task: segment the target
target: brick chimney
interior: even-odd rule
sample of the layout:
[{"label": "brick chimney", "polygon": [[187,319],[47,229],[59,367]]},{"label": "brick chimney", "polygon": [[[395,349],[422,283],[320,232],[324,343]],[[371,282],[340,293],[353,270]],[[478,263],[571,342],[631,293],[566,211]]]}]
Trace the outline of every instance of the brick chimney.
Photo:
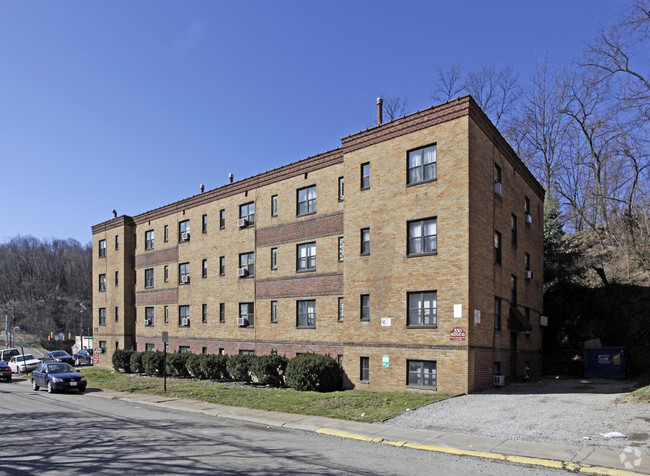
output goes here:
[{"label": "brick chimney", "polygon": [[381,97],[377,98],[377,124],[378,126],[382,124],[383,120],[383,101]]}]

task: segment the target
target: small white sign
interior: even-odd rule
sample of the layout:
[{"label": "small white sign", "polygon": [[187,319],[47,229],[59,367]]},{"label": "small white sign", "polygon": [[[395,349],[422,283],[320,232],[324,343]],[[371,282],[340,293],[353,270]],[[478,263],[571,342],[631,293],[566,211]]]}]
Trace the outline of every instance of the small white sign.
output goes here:
[{"label": "small white sign", "polygon": [[392,318],[381,318],[381,326],[390,327],[392,324]]},{"label": "small white sign", "polygon": [[480,324],[481,320],[481,311],[479,310],[475,310],[474,313],[474,324]]},{"label": "small white sign", "polygon": [[462,304],[455,304],[454,307],[454,318],[462,318]]},{"label": "small white sign", "polygon": [[389,367],[389,363],[390,359],[389,360],[389,355],[383,355],[382,358],[382,366],[385,367]]}]

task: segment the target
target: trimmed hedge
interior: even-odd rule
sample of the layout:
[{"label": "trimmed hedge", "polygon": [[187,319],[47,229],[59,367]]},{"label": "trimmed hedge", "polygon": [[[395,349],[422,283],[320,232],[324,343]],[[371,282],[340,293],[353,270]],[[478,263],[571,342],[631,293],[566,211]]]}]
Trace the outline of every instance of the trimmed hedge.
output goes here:
[{"label": "trimmed hedge", "polygon": [[201,362],[201,371],[207,379],[215,380],[222,379],[226,380],[231,378],[228,372],[227,367],[228,356],[222,355],[208,354]]},{"label": "trimmed hedge", "polygon": [[233,380],[248,383],[251,381],[250,369],[255,356],[244,354],[238,354],[240,355],[229,356],[226,365],[227,370]]},{"label": "trimmed hedge", "polygon": [[324,392],[341,390],[343,382],[342,372],[336,360],[327,355],[311,354],[303,354],[293,358],[288,362],[285,374],[286,382],[288,386],[300,391],[313,391]]},{"label": "trimmed hedge", "polygon": [[261,356],[256,356],[253,360],[250,369],[251,374],[257,379],[258,383],[275,387],[280,387],[284,385],[284,380],[283,376],[289,360],[285,356],[271,355],[263,355]]},{"label": "trimmed hedge", "polygon": [[132,373],[144,373],[143,360],[143,356],[146,352],[141,352],[133,351],[130,356],[130,367]]},{"label": "trimmed hedge", "polygon": [[143,353],[142,362],[144,369],[144,374],[152,376],[163,376],[164,362],[164,353],[161,351],[148,351]]},{"label": "trimmed hedge", "polygon": [[186,366],[188,358],[191,354],[189,353],[183,353],[175,352],[167,355],[166,365],[167,363],[167,372],[168,376],[174,377],[185,378],[190,376],[189,372]]},{"label": "trimmed hedge", "polygon": [[135,351],[131,350],[116,349],[112,357],[112,364],[115,371],[122,371],[125,373],[131,373],[131,366],[130,362],[131,354]]},{"label": "trimmed hedge", "polygon": [[202,363],[208,355],[206,354],[189,354],[188,359],[187,357],[186,367],[189,373],[194,377],[202,380],[208,378],[203,372],[202,367]]}]

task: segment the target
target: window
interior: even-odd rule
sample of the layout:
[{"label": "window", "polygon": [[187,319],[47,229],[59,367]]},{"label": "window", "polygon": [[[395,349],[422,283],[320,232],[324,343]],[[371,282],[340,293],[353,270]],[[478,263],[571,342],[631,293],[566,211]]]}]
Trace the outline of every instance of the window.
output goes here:
[{"label": "window", "polygon": [[207,259],[203,259],[202,262],[202,278],[207,278],[208,274],[207,261]]},{"label": "window", "polygon": [[531,267],[530,258],[530,254],[526,252],[524,255],[524,261],[525,269],[526,271],[530,271],[530,265]]},{"label": "window", "polygon": [[407,252],[408,256],[413,256],[429,254],[433,254],[437,252],[437,217],[427,219],[411,221],[407,223],[408,233],[408,237]]},{"label": "window", "polygon": [[119,271],[115,271],[115,286],[118,286],[119,284]]},{"label": "window", "polygon": [[107,346],[106,341],[99,341],[99,350],[100,354],[106,354],[106,352]]},{"label": "window", "polygon": [[152,268],[148,268],[150,269],[145,269],[144,276],[145,274],[145,288],[153,288],[154,286],[154,269]]},{"label": "window", "polygon": [[339,354],[338,356],[337,354],[337,362],[340,368],[343,368],[343,355]]},{"label": "window", "polygon": [[183,305],[179,306],[179,326],[182,327],[189,327],[190,323],[189,321],[190,313],[190,306],[188,305]]},{"label": "window", "polygon": [[360,357],[360,381],[363,382],[369,382],[369,357]]},{"label": "window", "polygon": [[154,308],[152,307],[145,307],[145,320],[144,325],[147,327],[154,326]]},{"label": "window", "polygon": [[223,348],[219,348],[218,351],[218,355],[226,355],[225,353],[225,349]]},{"label": "window", "polygon": [[510,301],[511,306],[516,307],[517,305],[517,278],[515,275],[511,275],[511,303]]},{"label": "window", "polygon": [[239,355],[254,355],[254,350],[239,350]]},{"label": "window", "polygon": [[437,365],[436,361],[421,361],[407,360],[408,372],[407,381],[407,385],[425,387],[435,389],[437,385]]},{"label": "window", "polygon": [[154,344],[150,343],[146,343],[145,346],[145,351],[150,352],[151,352],[155,351],[155,347]]},{"label": "window", "polygon": [[220,263],[219,270],[220,276],[224,276],[225,274],[225,258],[226,257],[222,256],[220,258]]},{"label": "window", "polygon": [[202,347],[201,353],[203,354],[207,354],[208,353],[207,351],[207,347]]},{"label": "window", "polygon": [[145,232],[145,250],[149,250],[154,249],[154,230],[150,230]]},{"label": "window", "polygon": [[501,375],[501,363],[500,361],[496,361],[493,363],[494,369],[494,375]]},{"label": "window", "polygon": [[106,240],[100,240],[99,243],[99,257],[101,258],[106,256]]},{"label": "window", "polygon": [[168,282],[169,278],[169,270],[168,265],[165,265],[163,271],[164,269],[164,282]]},{"label": "window", "polygon": [[277,301],[271,301],[271,323],[277,323]]},{"label": "window", "polygon": [[497,184],[501,184],[502,182],[502,172],[501,168],[497,165],[495,163],[494,170],[494,183]]},{"label": "window", "polygon": [[306,244],[301,244],[297,246],[297,271],[314,271],[316,268],[316,243],[308,243]]},{"label": "window", "polygon": [[254,327],[254,303],[248,302],[250,303],[240,303],[239,308],[239,317],[244,319],[245,325],[250,327]]},{"label": "window", "polygon": [[271,216],[273,217],[277,217],[278,215],[278,196],[274,194],[271,198]]},{"label": "window", "polygon": [[250,252],[248,253],[243,253],[239,255],[239,263],[240,273],[237,274],[241,277],[254,277],[255,272],[254,263],[255,261],[254,256],[254,252]]},{"label": "window", "polygon": [[[530,308],[525,308],[524,310],[524,314],[526,322],[529,323],[530,323]],[[529,333],[528,335],[530,335]]]},{"label": "window", "polygon": [[360,230],[361,244],[360,251],[361,255],[369,255],[370,253],[370,229],[368,228],[364,228]]},{"label": "window", "polygon": [[361,164],[360,179],[360,186],[361,190],[369,189],[370,185],[370,164],[368,163],[363,163],[365,164]]},{"label": "window", "polygon": [[408,293],[408,312],[407,325],[414,327],[433,327],[437,326],[437,291],[426,291],[424,292],[412,292]]},{"label": "window", "polygon": [[299,216],[309,214],[316,213],[316,186],[312,185],[298,190],[297,193],[297,215]]},{"label": "window", "polygon": [[207,214],[203,214],[202,217],[202,232],[203,234],[207,233]]},{"label": "window", "polygon": [[239,227],[241,228],[254,225],[255,219],[255,202],[251,202],[246,204],[240,205],[240,219],[245,220],[244,225]]},{"label": "window", "polygon": [[494,247],[495,255],[494,260],[495,264],[501,265],[502,263],[502,240],[501,233],[497,231],[495,231],[494,236]]},{"label": "window", "polygon": [[338,180],[338,199],[339,201],[343,201],[344,199],[344,177],[339,177]]},{"label": "window", "polygon": [[189,241],[190,237],[190,223],[189,219],[184,221],[179,222],[179,242],[184,242]]},{"label": "window", "polygon": [[414,150],[408,152],[408,175],[407,184],[413,184],[435,180],[437,177],[437,147],[436,144]]},{"label": "window", "polygon": [[524,202],[524,212],[527,216],[531,215],[530,203],[530,199],[526,196]]},{"label": "window", "polygon": [[297,327],[302,328],[316,328],[316,300],[301,300],[297,302]]},{"label": "window", "polygon": [[277,270],[277,248],[271,248],[271,269],[273,270]]},{"label": "window", "polygon": [[119,322],[119,307],[115,307],[115,322]]},{"label": "window", "polygon": [[167,323],[169,322],[169,310],[168,306],[164,306],[164,322]]},{"label": "window", "polygon": [[513,213],[511,216],[511,242],[513,246],[517,246],[517,218]]},{"label": "window", "polygon": [[360,320],[364,321],[368,321],[370,318],[369,295],[370,294],[362,294],[360,297]]},{"label": "window", "polygon": [[115,250],[119,250],[119,235],[115,235]]},{"label": "window", "polygon": [[104,308],[99,308],[99,325],[101,326],[105,326],[106,324],[106,309]]},{"label": "window", "polygon": [[99,277],[99,291],[102,292],[106,291],[106,275],[104,274],[100,274]]},{"label": "window", "polygon": [[169,229],[168,225],[164,225],[164,242],[167,243],[169,239]]},{"label": "window", "polygon": [[190,282],[190,264],[188,263],[181,263],[179,266],[179,284],[189,284]]},{"label": "window", "polygon": [[219,306],[219,321],[220,323],[224,323],[225,321],[225,303],[220,303]]},{"label": "window", "polygon": [[190,346],[179,346],[179,353],[191,353]]},{"label": "window", "polygon": [[495,331],[503,329],[502,328],[502,306],[501,299],[497,297],[495,297],[494,306],[494,329]]},{"label": "window", "polygon": [[219,216],[220,215],[219,223],[220,229],[225,229],[225,209],[222,209],[221,208]]},{"label": "window", "polygon": [[343,263],[344,259],[344,237],[339,237],[338,240],[338,261]]},{"label": "window", "polygon": [[339,296],[338,301],[338,322],[343,322],[344,316],[344,298]]},{"label": "window", "polygon": [[207,316],[208,310],[207,304],[202,304],[202,323],[207,323],[208,315]]}]

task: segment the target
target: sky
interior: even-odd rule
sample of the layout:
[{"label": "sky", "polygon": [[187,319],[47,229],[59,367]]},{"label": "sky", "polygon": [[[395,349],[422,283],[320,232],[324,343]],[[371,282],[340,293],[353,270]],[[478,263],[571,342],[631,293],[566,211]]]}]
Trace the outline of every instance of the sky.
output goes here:
[{"label": "sky", "polygon": [[226,184],[230,172],[239,180],[340,146],[340,138],[376,125],[376,97],[407,97],[409,113],[431,106],[438,71],[458,63],[465,72],[485,65],[512,66],[525,86],[538,60],[546,58],[550,67],[559,67],[577,57],[600,25],[609,25],[623,12],[628,2],[609,0],[563,0],[353,1],[226,1],[113,0],[109,2],[67,0],[57,1],[0,1],[0,244],[20,235],[46,240],[71,238],[85,244],[92,240],[91,226],[113,218],[112,210],[133,216],[199,193],[201,183],[207,191]]}]

